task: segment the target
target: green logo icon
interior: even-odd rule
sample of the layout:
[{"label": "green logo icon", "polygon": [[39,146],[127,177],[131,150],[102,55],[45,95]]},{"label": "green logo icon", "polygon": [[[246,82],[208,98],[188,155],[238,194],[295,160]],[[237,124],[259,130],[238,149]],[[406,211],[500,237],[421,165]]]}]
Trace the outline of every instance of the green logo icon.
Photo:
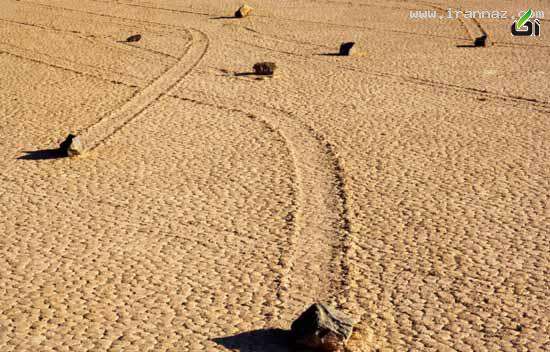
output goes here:
[{"label": "green logo icon", "polygon": [[530,9],[528,9],[516,22],[515,24],[516,30],[520,30],[521,27],[529,20],[532,15],[532,10]]}]

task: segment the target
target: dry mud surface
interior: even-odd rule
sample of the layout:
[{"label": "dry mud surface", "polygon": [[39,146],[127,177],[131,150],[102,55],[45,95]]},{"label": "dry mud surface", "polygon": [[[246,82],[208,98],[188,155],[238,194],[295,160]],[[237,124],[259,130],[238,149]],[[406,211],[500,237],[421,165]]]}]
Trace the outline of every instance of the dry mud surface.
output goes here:
[{"label": "dry mud surface", "polygon": [[[543,20],[541,38],[512,38],[509,20],[408,20],[409,10],[459,8],[517,12],[529,6],[550,13],[547,2],[445,2],[344,0],[250,1],[254,15],[240,20],[229,18],[240,3],[235,1],[2,0],[0,18],[0,351],[289,351],[282,342],[293,318],[316,300],[332,303],[360,320],[349,351],[550,351],[550,41],[548,20]],[[59,158],[54,150],[69,132],[80,134],[91,151],[76,159]],[[247,74],[256,61],[275,61],[279,68],[273,79]],[[335,57],[340,41],[358,41],[367,55],[356,57]],[[473,36],[488,33],[492,45],[486,48],[468,48]],[[140,33],[140,42],[124,43],[126,37]]]}]

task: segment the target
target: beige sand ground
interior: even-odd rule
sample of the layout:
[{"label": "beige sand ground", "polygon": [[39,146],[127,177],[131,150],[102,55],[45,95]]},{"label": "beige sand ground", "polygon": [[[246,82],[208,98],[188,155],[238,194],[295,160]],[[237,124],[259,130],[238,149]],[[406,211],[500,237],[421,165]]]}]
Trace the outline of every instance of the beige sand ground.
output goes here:
[{"label": "beige sand ground", "polygon": [[[550,64],[550,22],[544,20],[540,38],[511,37],[507,20],[407,20],[409,10],[454,7],[519,11],[528,6],[550,12],[544,2],[443,2],[351,0],[250,1],[255,16],[240,20],[228,19],[240,2],[234,1],[3,0],[0,7],[0,351],[285,351],[274,328],[286,328],[301,310],[315,300],[330,301],[362,320],[351,343],[351,351],[533,351],[550,350]],[[50,152],[70,132],[83,133],[94,150],[79,159],[49,159]],[[276,61],[280,69],[272,80],[241,74],[260,60]],[[356,58],[332,56],[341,41],[360,41],[368,55]],[[484,30],[495,45],[483,49],[459,48]],[[118,42],[138,32],[144,39],[132,45]]]}]

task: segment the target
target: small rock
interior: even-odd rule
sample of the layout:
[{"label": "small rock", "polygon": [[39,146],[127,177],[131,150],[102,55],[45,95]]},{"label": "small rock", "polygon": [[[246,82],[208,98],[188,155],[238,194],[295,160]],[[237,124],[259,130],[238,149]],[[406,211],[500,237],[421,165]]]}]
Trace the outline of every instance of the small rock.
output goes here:
[{"label": "small rock", "polygon": [[245,4],[243,4],[235,13],[235,17],[239,18],[243,18],[249,15],[253,9],[253,8]]},{"label": "small rock", "polygon": [[80,155],[84,152],[84,148],[82,143],[79,137],[72,134],[69,134],[65,140],[61,143],[59,149],[65,154],[70,157],[72,157]]},{"label": "small rock", "polygon": [[294,342],[298,345],[326,352],[343,352],[346,344],[352,333],[354,322],[351,318],[329,306],[320,303],[316,303],[311,306],[294,321],[291,326],[291,332]]},{"label": "small rock", "polygon": [[140,34],[136,34],[131,36],[126,39],[126,42],[136,42],[140,40],[141,40],[142,36]]},{"label": "small rock", "polygon": [[477,47],[484,47],[486,46],[487,36],[486,34],[479,37],[475,38],[474,42],[474,46]]},{"label": "small rock", "polygon": [[254,64],[253,69],[255,74],[262,75],[273,75],[276,68],[277,67],[275,63],[271,62],[262,62]]},{"label": "small rock", "polygon": [[339,54],[343,56],[347,56],[352,54],[352,48],[354,47],[355,43],[356,42],[343,42],[340,47]]}]

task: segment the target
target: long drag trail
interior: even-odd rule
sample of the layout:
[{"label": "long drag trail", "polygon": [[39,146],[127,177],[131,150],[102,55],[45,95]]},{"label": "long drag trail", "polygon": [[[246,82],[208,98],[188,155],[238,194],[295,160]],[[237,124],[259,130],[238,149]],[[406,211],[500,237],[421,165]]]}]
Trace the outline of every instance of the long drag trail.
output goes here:
[{"label": "long drag trail", "polygon": [[351,241],[351,233],[349,215],[349,200],[346,194],[343,170],[340,159],[330,142],[310,127],[301,123],[291,113],[261,105],[251,101],[240,101],[240,104],[222,97],[189,91],[185,97],[170,95],[167,96],[201,105],[212,106],[220,109],[243,113],[264,122],[285,139],[293,161],[296,175],[295,195],[296,199],[295,210],[286,219],[294,230],[280,248],[279,275],[277,290],[277,304],[279,315],[276,320],[280,325],[309,303],[318,301],[329,302],[336,306],[353,307],[353,303],[349,301],[348,252]]},{"label": "long drag trail", "polygon": [[202,32],[192,29],[188,31],[191,36],[191,40],[187,51],[178,62],[146,87],[140,91],[126,103],[112,113],[86,129],[80,135],[86,150],[92,150],[102,143],[119,130],[128,124],[159,99],[162,95],[167,93],[172,88],[183,80],[186,75],[198,64],[208,49],[208,38]]}]

